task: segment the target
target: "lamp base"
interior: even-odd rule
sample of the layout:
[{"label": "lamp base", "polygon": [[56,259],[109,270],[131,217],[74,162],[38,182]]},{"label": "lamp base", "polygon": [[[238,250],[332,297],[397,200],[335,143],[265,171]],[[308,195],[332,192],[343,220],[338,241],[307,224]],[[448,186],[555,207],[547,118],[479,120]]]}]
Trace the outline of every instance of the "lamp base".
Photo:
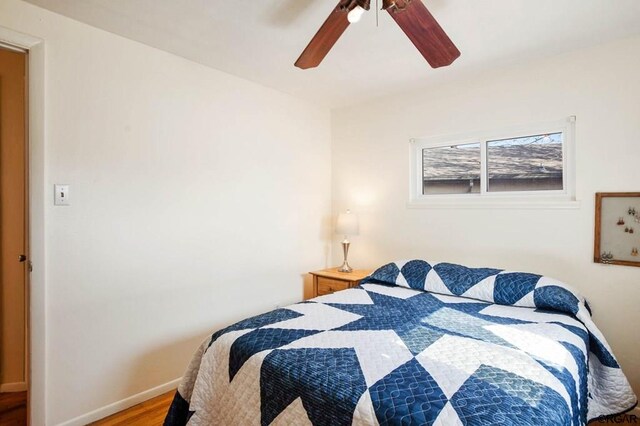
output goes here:
[{"label": "lamp base", "polygon": [[344,259],[342,266],[338,269],[338,272],[349,273],[353,271],[353,270],[348,263],[347,259],[350,243],[345,235],[345,239],[342,242],[343,251]]},{"label": "lamp base", "polygon": [[338,272],[349,273],[353,272],[353,268],[345,261],[341,267],[339,269],[338,267]]}]

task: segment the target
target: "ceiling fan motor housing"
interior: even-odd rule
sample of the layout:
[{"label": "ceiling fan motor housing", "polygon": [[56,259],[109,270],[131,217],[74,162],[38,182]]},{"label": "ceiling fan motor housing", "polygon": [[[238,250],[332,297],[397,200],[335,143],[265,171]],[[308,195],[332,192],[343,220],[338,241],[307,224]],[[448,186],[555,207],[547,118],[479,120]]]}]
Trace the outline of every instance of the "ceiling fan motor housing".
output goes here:
[{"label": "ceiling fan motor housing", "polygon": [[360,7],[365,10],[370,10],[370,0],[344,0],[340,5],[340,9],[343,10],[348,10],[348,11],[352,10],[357,7]]}]

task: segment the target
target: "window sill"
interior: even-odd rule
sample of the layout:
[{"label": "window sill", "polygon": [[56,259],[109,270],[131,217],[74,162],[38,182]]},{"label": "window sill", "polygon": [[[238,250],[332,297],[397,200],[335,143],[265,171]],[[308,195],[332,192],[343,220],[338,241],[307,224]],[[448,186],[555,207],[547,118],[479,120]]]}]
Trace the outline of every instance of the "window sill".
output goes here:
[{"label": "window sill", "polygon": [[566,199],[540,199],[498,198],[492,198],[486,197],[470,199],[437,197],[433,199],[428,199],[414,200],[407,203],[406,207],[409,209],[545,209],[549,210],[562,209],[579,209],[582,203],[578,200]]}]

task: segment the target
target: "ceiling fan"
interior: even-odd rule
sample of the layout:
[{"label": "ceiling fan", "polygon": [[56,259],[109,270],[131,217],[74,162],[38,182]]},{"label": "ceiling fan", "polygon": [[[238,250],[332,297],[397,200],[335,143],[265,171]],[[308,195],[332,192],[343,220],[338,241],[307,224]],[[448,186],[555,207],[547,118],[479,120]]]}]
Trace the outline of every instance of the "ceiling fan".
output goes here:
[{"label": "ceiling fan", "polygon": [[[460,56],[460,52],[435,19],[420,0],[382,0],[382,9],[387,11],[433,68],[437,68],[449,65]],[[318,66],[350,24],[358,22],[363,13],[370,9],[370,0],[341,0],[323,24],[295,63],[296,67],[303,69],[313,68]]]}]

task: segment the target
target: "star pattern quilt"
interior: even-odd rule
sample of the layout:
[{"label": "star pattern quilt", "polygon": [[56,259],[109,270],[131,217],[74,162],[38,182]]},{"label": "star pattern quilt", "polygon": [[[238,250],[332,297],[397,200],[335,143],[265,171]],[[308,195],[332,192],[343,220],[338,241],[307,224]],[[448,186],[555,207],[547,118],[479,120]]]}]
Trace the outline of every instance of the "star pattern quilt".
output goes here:
[{"label": "star pattern quilt", "polygon": [[384,265],[363,281],[359,287],[316,298],[241,321],[214,333],[197,351],[179,387],[164,424],[169,425],[374,425],[378,424],[427,425],[583,425],[592,419],[621,413],[633,408],[638,401],[602,334],[593,323],[586,300],[562,282],[534,274],[415,260]]}]

